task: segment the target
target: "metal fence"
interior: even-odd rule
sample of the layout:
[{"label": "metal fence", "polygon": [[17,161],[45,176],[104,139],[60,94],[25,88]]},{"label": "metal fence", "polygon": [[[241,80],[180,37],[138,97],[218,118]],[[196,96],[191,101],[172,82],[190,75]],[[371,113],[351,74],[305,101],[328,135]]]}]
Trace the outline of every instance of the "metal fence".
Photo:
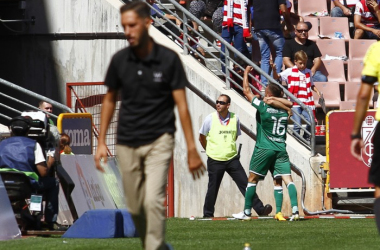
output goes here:
[{"label": "metal fence", "polygon": [[[18,96],[26,95],[36,99],[36,104],[40,101],[45,101],[52,104],[55,107],[65,112],[72,113],[74,112],[67,106],[46,97],[41,95],[19,86],[15,84],[0,78],[0,84],[13,90],[12,94],[13,93],[19,93],[13,95]],[[48,114],[53,118],[57,118],[57,116],[39,109],[37,106],[34,106],[26,102],[22,101],[22,98],[16,98],[12,96],[5,94],[1,90],[0,95],[3,99],[3,102],[6,98],[10,103],[16,104],[18,105],[7,105],[3,103],[0,103],[1,107],[9,111],[11,111],[16,114],[14,116],[20,115],[24,110],[38,110]],[[7,116],[3,113],[0,113],[1,117],[7,120],[11,120],[12,117]],[[22,110],[13,108],[15,106],[22,107]]]},{"label": "metal fence", "polygon": [[[101,82],[88,82],[86,83],[67,83],[66,86],[67,105],[77,113],[91,113],[93,120],[93,130],[94,134],[93,141],[93,153],[95,153],[98,143],[97,139],[99,134],[100,124],[101,105],[105,94],[107,91],[107,87]],[[108,154],[111,156],[116,155],[116,136],[117,124],[120,102],[120,100],[118,100],[111,122],[106,134],[106,144],[108,148]]]}]

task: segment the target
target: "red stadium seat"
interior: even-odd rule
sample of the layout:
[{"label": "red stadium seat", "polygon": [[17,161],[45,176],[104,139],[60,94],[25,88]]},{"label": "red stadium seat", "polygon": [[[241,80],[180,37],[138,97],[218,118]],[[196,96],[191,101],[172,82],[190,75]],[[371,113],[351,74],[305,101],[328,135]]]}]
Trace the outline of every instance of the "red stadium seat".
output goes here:
[{"label": "red stadium seat", "polygon": [[314,41],[320,38],[318,37],[319,33],[319,19],[318,17],[314,17],[306,16],[307,17],[303,17],[305,22],[310,22],[312,24],[312,28],[310,29],[308,33],[308,37],[309,39]]},{"label": "red stadium seat", "polygon": [[[340,91],[339,82],[314,82],[315,86],[317,87],[319,91],[323,93],[323,96],[325,100],[325,106],[328,107],[339,107],[341,102],[340,95]],[[315,102],[318,103],[318,99],[315,99]],[[317,98],[317,95],[314,95],[314,98]],[[319,107],[319,104],[315,106]]]},{"label": "red stadium seat", "polygon": [[329,83],[330,81],[341,82],[346,82],[344,67],[344,62],[341,60],[323,60],[322,58],[322,65],[320,68],[321,73],[322,73],[327,76]]},{"label": "red stadium seat", "polygon": [[320,18],[320,34],[327,37],[334,38],[335,36],[335,32],[341,32],[344,37],[344,40],[347,41],[350,39],[349,28],[348,19],[345,17],[323,17],[325,18]]},{"label": "red stadium seat", "polygon": [[361,82],[361,74],[364,64],[363,65],[363,60],[359,59],[351,59],[353,60],[348,60],[347,69],[347,80],[351,82]]},{"label": "red stadium seat", "polygon": [[322,59],[324,59],[326,55],[339,57],[340,56],[346,56],[345,41],[342,39],[318,39],[316,42],[319,49],[322,55]]},{"label": "red stadium seat", "polygon": [[348,54],[349,59],[363,59],[365,55],[368,48],[374,43],[376,43],[376,40],[357,39],[349,39],[349,56]]},{"label": "red stadium seat", "polygon": [[298,15],[302,16],[303,17],[308,15],[312,13],[319,12],[328,11],[326,0],[298,0]]}]

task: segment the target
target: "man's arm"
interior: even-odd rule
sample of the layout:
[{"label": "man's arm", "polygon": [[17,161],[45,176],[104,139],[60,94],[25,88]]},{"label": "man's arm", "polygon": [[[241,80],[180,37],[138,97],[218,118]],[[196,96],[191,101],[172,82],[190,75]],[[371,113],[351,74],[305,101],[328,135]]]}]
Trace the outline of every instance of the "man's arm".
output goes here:
[{"label": "man's arm", "polygon": [[198,178],[202,175],[205,170],[205,168],[196,149],[193,132],[190,114],[189,114],[186,97],[185,89],[177,89],[172,92],[173,98],[177,106],[180,119],[182,127],[185,137],[187,145],[188,155],[188,160],[189,170],[192,174],[194,179]]},{"label": "man's arm", "polygon": [[294,27],[291,23],[290,13],[289,12],[287,8],[286,9],[286,4],[280,4],[279,7],[281,11],[284,18],[287,29],[290,32],[294,32]]},{"label": "man's arm", "polygon": [[368,31],[373,33],[379,37],[380,37],[380,30],[374,29],[367,26],[361,22],[361,15],[359,15],[355,14],[354,17],[354,24],[356,29],[361,29],[365,31]]},{"label": "man's arm", "polygon": [[100,160],[103,159],[106,163],[107,159],[107,147],[105,142],[106,138],[106,133],[114,112],[116,104],[117,98],[117,90],[112,89],[108,89],[108,90],[103,100],[101,112],[100,127],[100,131],[98,139],[98,145],[96,153],[94,159],[95,157],[95,164],[97,169],[102,172],[105,172],[103,168],[102,168],[100,164]]},{"label": "man's arm", "polygon": [[199,140],[204,150],[206,150],[207,142],[206,136],[202,134],[199,135]]},{"label": "man's arm", "polygon": [[311,88],[313,91],[317,93],[320,98],[321,94],[321,93],[315,85],[312,85]]},{"label": "man's arm", "polygon": [[291,108],[293,105],[294,104],[290,101],[286,99],[282,98],[270,97],[266,97],[265,99],[264,97],[264,102],[269,105],[273,107],[281,109],[286,110],[289,116],[292,116],[292,112]]},{"label": "man's arm", "polygon": [[287,99],[278,97],[265,97],[264,100],[265,103],[269,105],[273,104],[271,103],[279,102],[288,107],[288,108],[292,108],[293,104],[292,102]]},{"label": "man's arm", "polygon": [[333,1],[335,5],[335,6],[340,8],[343,12],[345,16],[347,16],[351,15],[351,11],[341,3],[340,2],[339,0],[335,0]]},{"label": "man's arm", "polygon": [[314,57],[313,64],[313,65],[311,69],[310,69],[312,73],[313,76],[317,70],[318,70],[322,63],[321,57],[316,57],[315,59]]},{"label": "man's arm", "polygon": [[292,62],[290,57],[283,57],[283,62],[286,68],[292,68],[294,65],[294,63]]},{"label": "man's arm", "polygon": [[47,167],[46,162],[41,162],[37,164],[36,163],[36,167],[38,172],[41,177],[44,177],[48,175],[50,168]]},{"label": "man's arm", "polygon": [[[357,98],[355,115],[354,116],[354,126],[352,131],[352,135],[355,135],[360,136],[362,124],[363,121],[367,112],[367,110],[371,95],[371,91],[373,91],[373,85],[371,84],[364,83],[362,82]],[[361,161],[361,148],[364,146],[362,138],[356,138],[351,140],[351,154],[356,158]]]},{"label": "man's arm", "polygon": [[255,96],[252,92],[252,91],[249,85],[249,73],[252,71],[253,67],[251,66],[247,66],[244,72],[243,85],[243,92],[250,104]]}]

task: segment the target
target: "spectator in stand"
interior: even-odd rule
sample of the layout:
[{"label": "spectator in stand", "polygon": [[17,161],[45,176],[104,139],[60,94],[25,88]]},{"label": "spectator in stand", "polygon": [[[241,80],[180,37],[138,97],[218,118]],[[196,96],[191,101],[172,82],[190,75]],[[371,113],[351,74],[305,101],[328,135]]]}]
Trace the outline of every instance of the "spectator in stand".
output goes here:
[{"label": "spectator in stand", "polygon": [[[294,65],[294,54],[298,51],[302,50],[305,51],[308,57],[306,68],[310,69],[312,74],[312,78],[313,82],[327,82],[327,77],[318,70],[322,63],[321,58],[322,55],[320,51],[315,42],[308,39],[308,32],[310,28],[307,23],[303,22],[299,22],[296,26],[295,33],[295,38],[290,40],[286,40],[283,51],[283,62],[286,68],[292,68]],[[277,67],[277,72],[279,72],[278,69]]]},{"label": "spectator in stand", "polygon": [[356,4],[354,16],[354,20],[355,30],[354,39],[373,39],[380,40],[380,22],[379,24],[380,17],[380,13],[379,6],[380,0],[362,0]]},{"label": "spectator in stand", "polygon": [[[222,31],[223,15],[223,6],[219,7],[214,11],[214,12],[212,16],[213,30],[219,35],[221,35]],[[216,40],[216,43],[218,47],[221,47],[221,44],[219,40]]]},{"label": "spectator in stand", "polygon": [[[197,51],[190,50],[190,54],[201,63],[201,64],[206,65],[204,59],[200,56],[201,54],[204,58],[205,57],[205,53],[203,48],[200,46],[197,36],[196,38],[192,30],[188,27],[187,26],[188,31],[188,35],[192,36],[190,37],[192,38],[188,38],[188,43],[190,47]],[[183,47],[184,36],[183,32],[182,32],[179,38],[181,39],[177,40],[176,38],[175,42],[181,46],[182,49]],[[195,28],[193,26],[193,22],[189,21],[188,24],[191,28]],[[183,22],[180,27],[181,27],[181,30],[183,30]]]},{"label": "spectator in stand", "polygon": [[[320,92],[314,84],[311,77],[311,73],[310,69],[306,68],[307,60],[308,59],[307,54],[301,50],[296,52],[294,56],[294,60],[295,66],[288,68],[281,73],[277,74],[275,66],[273,69],[273,77],[287,83],[288,90],[312,111],[314,117],[310,117],[309,113],[304,109],[297,103],[293,102],[292,110],[294,110],[292,118],[298,123],[294,123],[294,131],[296,134],[296,136],[300,136],[300,126],[297,124],[302,124],[301,117],[297,114],[301,114],[310,124],[311,119],[316,119],[315,112],[315,108],[313,96],[311,91],[315,91],[319,96],[322,96]],[[310,141],[310,134],[304,133],[303,137],[306,141]],[[306,129],[309,132],[311,132],[311,126],[307,124]]]},{"label": "spectator in stand", "polygon": [[[222,28],[222,37],[226,42],[231,43],[233,40],[233,44],[236,49],[248,58],[250,58],[250,56],[246,43],[245,39],[253,39],[249,29],[247,11],[247,0],[224,0],[224,8]],[[225,62],[225,45],[222,43],[221,48],[222,52],[220,56],[222,62]],[[222,63],[222,69],[225,73],[225,67]]]},{"label": "spectator in stand", "polygon": [[[270,68],[270,46],[272,45],[275,49],[276,54],[274,60],[278,72],[280,72],[282,67],[282,52],[285,41],[281,27],[281,19],[279,11],[279,7],[283,14],[287,29],[291,32],[295,29],[291,24],[289,11],[286,7],[286,0],[253,0],[252,7],[253,5],[254,14],[253,19],[255,32],[259,42],[261,57],[261,69],[265,72],[269,74]],[[262,83],[266,85],[268,81],[262,74],[261,77]]]},{"label": "spectator in stand", "polygon": [[60,139],[59,150],[60,148],[60,154],[63,154],[74,155],[70,146],[71,140],[69,136],[67,134],[63,133],[62,132]]},{"label": "spectator in stand", "polygon": [[361,1],[359,0],[332,0],[333,4],[334,2],[335,7],[331,9],[331,17],[351,17],[354,13],[356,4]]},{"label": "spectator in stand", "polygon": [[[193,0],[190,2],[189,11],[189,12],[199,19],[201,19],[204,15],[206,9],[206,5],[204,1],[202,0]],[[193,25],[195,30],[199,31],[198,30],[198,24],[196,21],[192,20]]]},{"label": "spectator in stand", "polygon": [[[147,3],[152,6],[150,9],[150,14],[153,18],[153,26],[154,26],[163,33],[168,36],[171,35],[172,37],[172,34],[168,31],[170,31],[175,34],[173,35],[180,36],[180,32],[176,26],[175,28],[176,24],[178,27],[181,23],[181,21],[174,16],[169,14],[164,13],[155,2],[155,0],[147,0]],[[175,22],[175,23],[170,22],[172,21],[168,21],[164,18],[166,18]]]},{"label": "spectator in stand", "polygon": [[[236,64],[233,65],[233,69],[236,74],[232,73],[230,73],[231,79],[235,81],[241,88],[241,89],[237,86],[235,84],[231,83],[231,88],[233,89],[242,96],[244,97],[243,90],[242,91],[243,86],[244,70],[248,65],[240,58],[235,58]],[[251,73],[254,77],[256,79],[254,79],[250,77],[249,83],[253,86],[258,90],[261,91],[263,87],[256,81],[260,81],[260,75],[256,70],[252,69]],[[260,95],[259,94],[255,89],[251,88],[253,93],[256,95]],[[241,76],[241,78],[240,79],[237,75]]]},{"label": "spectator in stand", "polygon": [[48,119],[49,124],[54,125],[55,125],[53,121],[51,119],[49,114],[47,113],[51,113],[53,112],[53,108],[52,104],[44,101],[40,101],[39,103],[39,107],[38,108],[43,111],[45,111]]}]

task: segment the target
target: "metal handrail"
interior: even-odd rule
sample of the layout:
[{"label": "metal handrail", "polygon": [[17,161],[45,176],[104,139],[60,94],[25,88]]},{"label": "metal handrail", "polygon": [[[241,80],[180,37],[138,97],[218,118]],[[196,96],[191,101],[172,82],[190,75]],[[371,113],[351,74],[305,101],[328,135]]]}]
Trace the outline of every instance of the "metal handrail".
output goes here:
[{"label": "metal handrail", "polygon": [[[65,105],[46,97],[24,88],[8,81],[1,78],[0,79],[0,84],[1,84],[18,91],[22,93],[35,98],[41,101],[43,101],[47,102],[60,109],[69,113],[74,113],[70,108]],[[18,99],[0,92],[0,95],[12,101],[16,102],[34,110],[38,110],[50,115],[52,117],[57,118],[57,116],[55,115],[39,109],[39,108],[22,101]],[[16,113],[22,113],[22,111],[15,109],[14,108],[4,104],[1,104],[2,107],[7,108],[7,109]],[[0,116],[9,120],[12,118],[8,116],[3,114],[0,114]]]},{"label": "metal handrail", "polygon": [[[232,63],[244,70],[244,68],[228,55],[233,54],[238,58],[254,68],[257,72],[267,78],[269,82],[271,82],[281,87],[285,94],[292,101],[296,103],[301,107],[308,112],[311,122],[309,122],[299,113],[292,111],[301,117],[301,118],[306,124],[311,126],[311,132],[308,131],[291,118],[294,124],[299,125],[301,130],[310,135],[311,139],[310,143],[302,138],[298,137],[302,142],[310,147],[311,155],[315,155],[315,124],[313,112],[304,104],[284,87],[250,60],[246,57],[230,44],[224,40],[221,36],[216,33],[203,22],[193,15],[174,0],[166,0],[169,2],[177,9],[183,13],[183,18],[179,17],[176,12],[174,12],[162,4],[160,0],[156,0],[156,4],[163,9],[169,14],[173,15],[183,23],[183,29],[172,23],[178,30],[184,34],[182,39],[181,39],[163,25],[161,27],[171,34],[173,38],[178,40],[183,43],[184,54],[188,54],[191,51],[203,59],[206,59],[196,50],[189,45],[188,39],[195,41],[193,37],[189,35],[187,29],[189,28],[192,32],[205,41],[214,49],[219,53],[223,53],[222,51],[203,35],[187,24],[187,20],[190,19],[197,22],[198,24],[204,31],[209,33],[214,39],[218,39],[225,47],[225,62],[223,62],[204,46],[201,47],[212,57],[225,66],[227,72],[223,73],[218,69],[216,70],[224,76],[227,89],[230,88],[231,84],[242,90],[241,86],[236,81],[230,77],[230,73],[242,80],[243,78],[234,71],[229,69],[228,65]],[[265,88],[264,84],[255,78],[250,74],[251,78],[255,80],[259,84]],[[256,87],[250,84],[250,86],[262,96],[263,96]],[[171,22],[168,18],[162,16],[167,22]],[[288,132],[292,130],[289,126]],[[150,5],[152,9],[154,8]]]}]

